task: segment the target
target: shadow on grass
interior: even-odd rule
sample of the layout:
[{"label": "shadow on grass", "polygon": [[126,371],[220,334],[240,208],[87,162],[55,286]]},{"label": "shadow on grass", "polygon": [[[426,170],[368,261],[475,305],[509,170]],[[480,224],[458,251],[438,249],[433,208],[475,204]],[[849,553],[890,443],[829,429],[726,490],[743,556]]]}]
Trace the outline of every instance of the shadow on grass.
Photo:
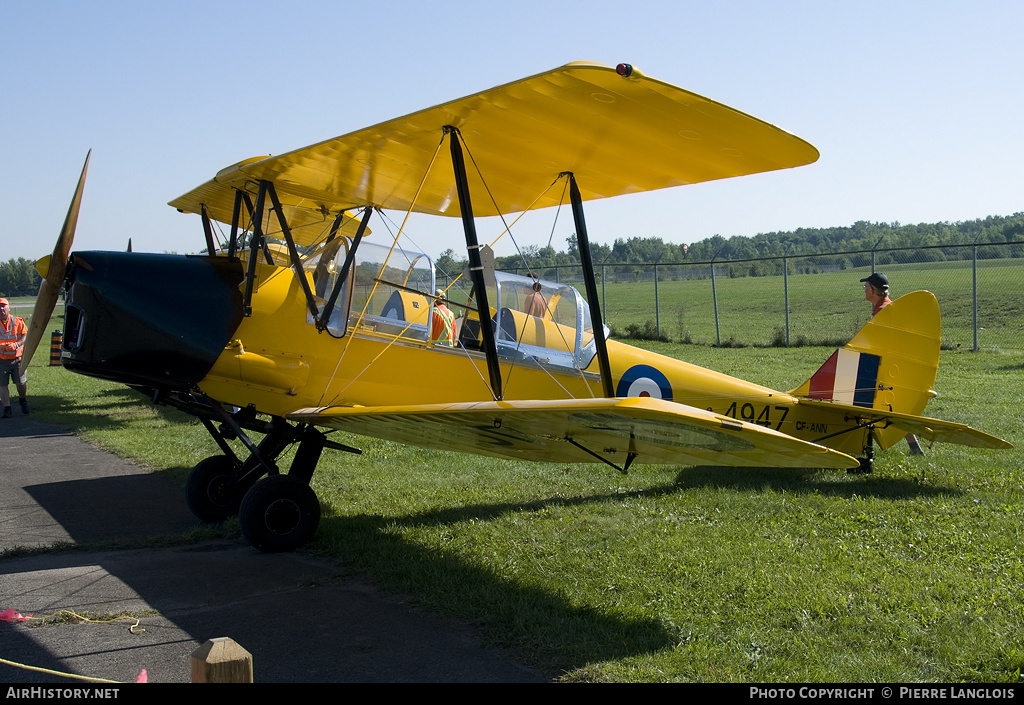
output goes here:
[{"label": "shadow on grass", "polygon": [[194,423],[195,418],[170,407],[152,404],[147,397],[132,389],[126,387],[99,391],[90,397],[90,403],[69,403],[67,397],[29,394],[33,420],[61,426],[79,435],[83,432],[127,428],[138,421],[137,410],[155,414],[170,423]]},{"label": "shadow on grass", "polygon": [[350,567],[373,576],[381,588],[410,596],[422,607],[447,613],[478,625],[492,644],[516,655],[555,678],[594,663],[628,658],[669,648],[680,642],[679,630],[655,618],[633,618],[588,605],[572,604],[560,593],[522,583],[480,565],[475,565],[456,553],[418,545],[404,537],[404,531],[421,527],[454,526],[470,521],[487,522],[507,514],[542,510],[546,506],[598,503],[623,497],[619,494],[570,498],[561,498],[519,503],[474,505],[448,508],[398,518],[366,515],[323,518],[314,549],[342,555]]},{"label": "shadow on grass", "polygon": [[923,486],[911,480],[872,475],[855,477],[839,471],[699,467],[682,469],[673,482],[633,491],[621,491],[504,503],[499,502],[450,507],[397,517],[364,515],[323,517],[316,546],[320,550],[343,555],[352,566],[374,576],[385,588],[413,596],[427,608],[440,610],[480,624],[498,646],[519,651],[551,673],[568,673],[594,663],[627,658],[671,648],[681,641],[679,629],[656,618],[633,618],[589,605],[571,604],[559,593],[521,583],[494,570],[470,562],[453,551],[422,546],[405,537],[419,529],[492,522],[508,514],[539,512],[552,507],[571,507],[658,497],[710,487],[755,492],[767,490],[801,494],[818,494],[839,497],[870,496],[895,500],[958,494],[955,489]]},{"label": "shadow on grass", "polygon": [[724,488],[747,491],[759,491],[768,490],[798,494],[818,494],[828,496],[851,498],[855,496],[897,500],[904,500],[923,497],[958,496],[965,493],[954,487],[925,485],[915,479],[889,477],[877,472],[868,474],[850,474],[840,470],[776,468],[771,469],[732,467],[699,466],[682,469],[676,479],[676,488],[683,490],[703,488]]}]

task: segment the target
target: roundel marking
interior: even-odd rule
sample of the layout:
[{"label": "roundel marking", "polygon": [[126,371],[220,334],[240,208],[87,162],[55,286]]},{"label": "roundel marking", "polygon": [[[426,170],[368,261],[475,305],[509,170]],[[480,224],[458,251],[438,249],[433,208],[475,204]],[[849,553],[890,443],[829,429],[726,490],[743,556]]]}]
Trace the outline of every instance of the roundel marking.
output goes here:
[{"label": "roundel marking", "polygon": [[671,401],[673,397],[672,388],[666,376],[658,370],[648,365],[635,365],[627,370],[620,379],[616,392],[617,397],[651,397]]}]

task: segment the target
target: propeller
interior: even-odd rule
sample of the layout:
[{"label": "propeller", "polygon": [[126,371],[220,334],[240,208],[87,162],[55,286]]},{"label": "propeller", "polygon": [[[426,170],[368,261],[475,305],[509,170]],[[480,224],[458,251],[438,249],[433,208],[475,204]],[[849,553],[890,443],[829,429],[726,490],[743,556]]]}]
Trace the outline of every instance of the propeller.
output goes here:
[{"label": "propeller", "polygon": [[23,374],[26,369],[47,327],[58,297],[65,275],[78,217],[91,149],[86,158],[76,190],[52,254],[45,257],[37,262],[36,268],[43,277],[29,326],[20,367]]}]

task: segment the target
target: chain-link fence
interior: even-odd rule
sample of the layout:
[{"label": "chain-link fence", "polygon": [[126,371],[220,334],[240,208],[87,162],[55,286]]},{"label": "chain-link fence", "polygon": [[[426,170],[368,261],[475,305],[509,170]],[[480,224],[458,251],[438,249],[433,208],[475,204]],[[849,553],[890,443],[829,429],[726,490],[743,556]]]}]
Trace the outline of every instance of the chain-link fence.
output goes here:
[{"label": "chain-link fence", "polygon": [[[861,280],[876,270],[888,275],[891,298],[922,288],[936,294],[942,314],[943,347],[968,350],[1024,349],[1024,242],[884,249],[752,259],[646,264],[595,264],[601,311],[614,336],[724,346],[844,345],[870,317],[871,305],[865,300]],[[532,267],[539,278],[575,285],[586,297],[580,266]],[[12,302],[11,312],[29,320],[33,303]]]},{"label": "chain-link fence", "polygon": [[[922,289],[936,294],[942,314],[943,347],[970,350],[1024,348],[1024,242],[873,250],[741,260],[644,264],[595,265],[603,316],[617,337],[654,339],[724,346],[768,346],[843,345],[869,319],[871,311],[860,280],[876,270],[888,275],[891,297]],[[582,273],[578,265],[532,269],[541,278],[577,285],[582,290]]]}]

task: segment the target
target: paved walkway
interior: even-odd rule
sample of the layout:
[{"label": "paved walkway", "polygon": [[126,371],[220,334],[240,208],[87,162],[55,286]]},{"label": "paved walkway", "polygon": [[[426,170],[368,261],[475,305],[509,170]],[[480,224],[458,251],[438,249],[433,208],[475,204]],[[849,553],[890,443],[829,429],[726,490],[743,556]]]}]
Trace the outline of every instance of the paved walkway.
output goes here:
[{"label": "paved walkway", "polygon": [[[190,682],[190,654],[208,639],[229,636],[252,654],[256,682],[541,682],[544,678],[482,644],[473,631],[448,619],[427,614],[375,589],[366,581],[346,576],[343,564],[299,553],[261,554],[239,538],[182,547],[96,551],[68,550],[31,557],[0,559],[0,609],[44,617],[62,610],[100,614],[127,612],[144,616],[133,634],[133,619],[101,624],[77,622],[0,622],[0,658],[34,667],[130,683],[145,668],[149,682]],[[186,508],[182,486],[96,449],[56,427],[40,424],[16,413],[14,418],[0,421],[0,548],[51,546],[59,542],[76,545],[177,534],[199,525]],[[65,677],[0,664],[0,683],[82,683]]]}]

